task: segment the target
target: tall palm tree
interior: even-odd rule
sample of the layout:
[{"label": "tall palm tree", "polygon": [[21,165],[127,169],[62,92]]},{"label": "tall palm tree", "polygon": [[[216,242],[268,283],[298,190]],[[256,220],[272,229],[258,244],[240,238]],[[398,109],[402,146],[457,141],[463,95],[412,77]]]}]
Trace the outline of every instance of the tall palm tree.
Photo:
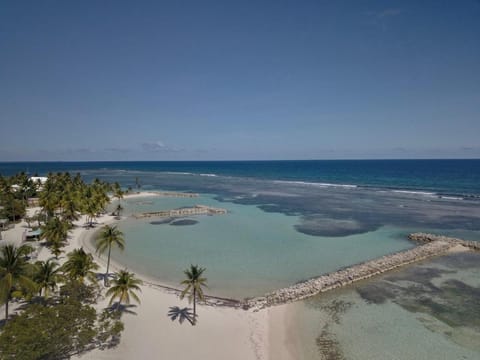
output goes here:
[{"label": "tall palm tree", "polygon": [[189,294],[189,302],[193,301],[193,325],[197,324],[196,323],[196,297],[203,301],[205,300],[203,292],[202,286],[206,286],[207,279],[201,276],[206,269],[202,268],[197,265],[190,265],[190,268],[186,269],[184,272],[187,278],[180,283],[186,286],[180,295],[180,299],[183,299],[188,292]]},{"label": "tall palm tree", "polygon": [[98,269],[99,266],[95,263],[91,254],[86,254],[82,247],[74,250],[66,255],[68,259],[63,265],[62,268],[63,273],[72,280],[79,281],[80,283],[84,283],[86,278],[87,279],[92,282],[96,282],[96,274],[94,270]]},{"label": "tall palm tree", "polygon": [[34,250],[29,246],[25,245],[18,247],[12,244],[8,244],[0,248],[0,298],[3,303],[5,303],[5,319],[7,322],[8,316],[9,302],[12,298],[21,295],[23,289],[33,292],[36,288],[35,282],[29,277],[30,272],[30,266],[25,257]]},{"label": "tall palm tree", "polygon": [[35,282],[39,285],[39,292],[41,296],[43,291],[45,299],[49,296],[49,291],[53,291],[57,288],[57,283],[61,280],[59,264],[50,260],[44,261],[38,261],[35,265],[37,270],[34,277]]},{"label": "tall palm tree", "polygon": [[108,249],[107,267],[105,275],[105,283],[108,283],[107,279],[108,277],[110,260],[112,244],[113,245],[117,246],[120,250],[124,250],[125,246],[125,242],[123,237],[123,233],[119,230],[118,230],[116,226],[105,225],[99,238],[97,239],[96,250],[97,253],[105,253]]},{"label": "tall palm tree", "polygon": [[42,190],[39,194],[39,199],[40,205],[43,209],[47,215],[47,217],[53,216],[55,211],[58,206],[59,199],[59,195],[56,186],[56,178],[53,174],[49,174],[48,179],[43,186]]},{"label": "tall palm tree", "polygon": [[119,300],[117,304],[117,311],[119,308],[121,303],[130,304],[130,297],[132,297],[136,302],[140,303],[140,300],[135,291],[141,291],[140,285],[144,283],[139,279],[135,278],[135,274],[131,273],[126,270],[121,270],[115,274],[115,278],[113,281],[113,286],[106,292],[106,296],[111,296],[109,303],[110,306],[117,297]]},{"label": "tall palm tree", "polygon": [[57,217],[50,217],[47,221],[41,228],[42,231],[41,236],[42,239],[46,239],[49,246],[56,257],[61,254],[61,249],[67,239],[68,233],[69,228],[70,230],[70,224],[66,221],[64,221]]},{"label": "tall palm tree", "polygon": [[115,196],[118,200],[118,203],[120,206],[121,200],[124,196],[123,197],[124,193],[121,188],[119,183],[117,182],[115,182],[112,187],[114,198]]}]

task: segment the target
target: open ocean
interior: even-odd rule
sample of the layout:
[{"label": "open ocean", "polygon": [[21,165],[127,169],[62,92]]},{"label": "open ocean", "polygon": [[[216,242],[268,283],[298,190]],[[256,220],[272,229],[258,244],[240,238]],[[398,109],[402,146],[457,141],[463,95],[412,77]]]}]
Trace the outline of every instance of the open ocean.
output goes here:
[{"label": "open ocean", "polygon": [[391,189],[425,191],[448,195],[473,196],[480,197],[480,159],[470,159],[466,160],[313,160],[291,161],[161,161],[146,162],[140,161],[115,162],[0,162],[0,175],[11,175],[22,170],[34,174],[45,175],[49,172],[69,171],[73,172],[114,170],[148,172],[164,172],[203,175],[217,175],[233,177],[243,177],[259,179],[338,184]]},{"label": "open ocean", "polygon": [[[117,181],[125,188],[135,188],[138,180],[142,190],[161,190],[197,192],[198,198],[135,198],[122,200],[127,218],[118,225],[125,234],[127,247],[123,253],[114,252],[112,257],[130,269],[150,276],[165,284],[178,286],[185,267],[192,263],[206,267],[210,294],[239,298],[257,295],[350,265],[415,246],[406,237],[410,232],[422,231],[454,236],[476,241],[480,240],[480,160],[354,160],[348,161],[240,161],[198,162],[42,162],[0,163],[0,175],[11,175],[20,171],[41,175],[59,171],[80,172],[87,181],[99,178],[108,181]],[[296,358],[309,360],[332,359],[480,359],[480,257],[478,253],[459,253],[428,261],[352,286],[290,305],[294,315],[286,320],[291,331]],[[183,222],[164,222],[157,219],[133,219],[127,216],[132,213],[192,206],[196,204],[227,208],[227,215],[186,217]]]}]

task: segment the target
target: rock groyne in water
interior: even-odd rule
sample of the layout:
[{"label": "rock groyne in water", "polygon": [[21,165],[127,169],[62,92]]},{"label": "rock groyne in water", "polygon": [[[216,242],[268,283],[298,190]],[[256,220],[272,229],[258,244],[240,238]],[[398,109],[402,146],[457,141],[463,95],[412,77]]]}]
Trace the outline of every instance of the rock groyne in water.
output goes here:
[{"label": "rock groyne in water", "polygon": [[303,299],[331,290],[390,271],[409,264],[429,258],[447,253],[450,249],[460,245],[476,250],[480,250],[479,243],[472,241],[466,241],[454,238],[421,233],[417,233],[409,235],[409,239],[426,243],[411,249],[395,253],[349,267],[281,289],[274,291],[263,296],[245,300],[243,304],[244,309],[249,309],[258,310],[272,306],[284,304]]},{"label": "rock groyne in water", "polygon": [[469,241],[461,239],[444,236],[431,234],[427,233],[413,233],[408,236],[409,239],[414,241],[427,243],[435,241],[446,241],[457,245],[461,245],[477,251],[480,250],[480,242],[476,241]]},{"label": "rock groyne in water", "polygon": [[199,197],[199,194],[195,193],[191,193],[175,192],[168,192],[154,191],[153,193],[163,197],[177,197],[190,198]]},{"label": "rock groyne in water", "polygon": [[155,217],[178,217],[196,215],[213,215],[226,214],[228,210],[220,208],[216,208],[202,205],[196,205],[193,207],[189,207],[170,210],[166,210],[153,212],[148,212],[132,215],[138,219],[142,218]]}]

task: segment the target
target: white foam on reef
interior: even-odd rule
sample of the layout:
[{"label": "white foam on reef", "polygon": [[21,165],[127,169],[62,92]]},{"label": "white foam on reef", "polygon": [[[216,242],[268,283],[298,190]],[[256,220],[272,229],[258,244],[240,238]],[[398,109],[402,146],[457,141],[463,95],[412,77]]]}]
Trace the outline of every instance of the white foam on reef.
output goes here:
[{"label": "white foam on reef", "polygon": [[462,197],[449,196],[445,196],[441,195],[440,197],[439,195],[439,198],[449,200],[464,200],[464,198]]},{"label": "white foam on reef", "polygon": [[397,193],[404,194],[417,195],[431,197],[438,197],[438,194],[431,192],[420,191],[406,190],[392,190],[392,192]]},{"label": "white foam on reef", "polygon": [[199,174],[200,176],[209,177],[217,177],[217,176],[216,174],[206,173],[203,173]]},{"label": "white foam on reef", "polygon": [[325,187],[347,188],[351,188],[351,189],[359,187],[357,185],[345,184],[322,183],[313,182],[295,181],[293,181],[275,180],[272,182],[280,184],[289,184],[306,186]]},{"label": "white foam on reef", "polygon": [[194,175],[193,173],[187,172],[174,172],[166,171],[168,172],[163,172],[163,174],[174,175]]}]

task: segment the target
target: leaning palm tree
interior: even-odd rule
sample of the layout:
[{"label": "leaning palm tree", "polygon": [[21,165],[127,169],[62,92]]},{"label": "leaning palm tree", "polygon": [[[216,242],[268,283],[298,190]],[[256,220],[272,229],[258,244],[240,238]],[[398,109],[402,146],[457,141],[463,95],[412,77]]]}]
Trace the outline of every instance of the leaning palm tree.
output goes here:
[{"label": "leaning palm tree", "polygon": [[106,285],[108,276],[112,244],[113,245],[117,246],[120,250],[124,250],[125,246],[125,242],[123,237],[123,233],[119,230],[118,230],[116,226],[105,225],[102,232],[97,240],[96,249],[96,253],[105,253],[108,249],[107,266],[105,276],[105,281]]},{"label": "leaning palm tree", "polygon": [[134,274],[129,272],[126,270],[121,270],[115,274],[115,278],[113,281],[113,286],[106,292],[106,296],[111,296],[109,303],[110,306],[116,298],[118,298],[117,309],[118,310],[122,301],[126,304],[130,304],[130,297],[132,297],[136,302],[140,303],[140,300],[135,291],[141,291],[140,285],[144,283],[139,279],[135,278]]},{"label": "leaning palm tree", "polygon": [[203,301],[205,300],[203,292],[202,286],[206,286],[207,279],[202,277],[203,272],[207,269],[202,268],[197,265],[190,265],[190,268],[184,271],[187,278],[180,283],[186,286],[180,295],[180,299],[183,299],[188,292],[189,294],[189,302],[193,301],[193,325],[197,324],[196,323],[196,297]]},{"label": "leaning palm tree", "polygon": [[0,248],[0,299],[5,305],[5,320],[7,321],[8,318],[9,302],[13,297],[17,297],[23,293],[23,290],[33,291],[37,288],[35,282],[29,277],[31,265],[26,261],[26,256],[34,250],[30,246],[24,245],[17,247],[11,244],[8,244]]},{"label": "leaning palm tree", "polygon": [[57,287],[57,283],[61,280],[59,264],[57,262],[49,260],[45,261],[40,261],[36,262],[36,271],[34,277],[35,282],[38,284],[40,297],[43,290],[44,297],[47,298],[49,294],[49,291],[54,291]]},{"label": "leaning palm tree", "polygon": [[99,266],[95,263],[91,254],[86,254],[82,247],[74,250],[66,255],[68,259],[62,266],[62,270],[65,275],[72,280],[77,281],[84,283],[86,278],[87,279],[92,282],[96,282],[96,274],[94,270],[98,269]]}]

